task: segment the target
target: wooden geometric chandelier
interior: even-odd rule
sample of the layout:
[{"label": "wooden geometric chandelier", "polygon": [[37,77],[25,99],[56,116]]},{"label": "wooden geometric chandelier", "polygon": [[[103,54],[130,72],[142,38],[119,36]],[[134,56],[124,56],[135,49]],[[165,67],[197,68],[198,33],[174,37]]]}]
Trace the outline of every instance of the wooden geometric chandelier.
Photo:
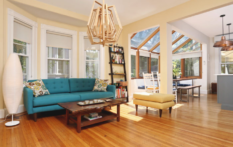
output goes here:
[{"label": "wooden geometric chandelier", "polygon": [[[116,9],[114,5],[110,6],[104,3],[104,0],[103,1],[103,4],[100,3],[94,0],[90,16],[88,22],[87,26],[88,28],[88,37],[92,45],[93,44],[101,44],[104,46],[110,44],[115,44],[118,40],[122,30],[122,28]],[[115,14],[116,19],[119,26],[116,26],[114,22],[114,15],[112,14]],[[95,4],[98,4],[99,6],[98,8],[94,8]],[[100,40],[98,41],[94,40],[94,38],[98,38]]]}]

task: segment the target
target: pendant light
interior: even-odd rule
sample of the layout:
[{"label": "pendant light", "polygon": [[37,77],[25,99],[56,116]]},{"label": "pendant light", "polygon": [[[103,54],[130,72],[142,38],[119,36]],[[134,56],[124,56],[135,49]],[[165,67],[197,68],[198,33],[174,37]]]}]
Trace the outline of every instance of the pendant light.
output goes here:
[{"label": "pendant light", "polygon": [[[228,47],[222,47],[221,51],[229,51],[233,50],[233,45],[232,45]],[[229,41],[230,39],[230,29],[231,23],[229,23],[228,25],[227,23],[229,34]]]},{"label": "pendant light", "polygon": [[[104,0],[102,4],[94,0],[92,8],[87,25],[88,31],[87,30],[89,41],[90,39],[91,44],[101,44],[104,46],[110,44],[116,44],[122,31],[122,27],[120,21],[120,20],[116,11],[116,9],[114,5],[107,5]],[[95,40],[94,39],[94,38],[98,38],[99,41]],[[98,6],[96,9],[95,5],[99,5]],[[114,23],[117,22],[118,24],[118,26]],[[116,18],[116,22],[115,20],[114,18]]]},{"label": "pendant light", "polygon": [[224,27],[223,23],[224,25],[223,18],[226,16],[224,15],[219,16],[222,18],[222,34],[221,41],[217,41],[214,45],[213,47],[227,47],[233,45],[233,41],[227,40],[226,39],[224,35]]}]

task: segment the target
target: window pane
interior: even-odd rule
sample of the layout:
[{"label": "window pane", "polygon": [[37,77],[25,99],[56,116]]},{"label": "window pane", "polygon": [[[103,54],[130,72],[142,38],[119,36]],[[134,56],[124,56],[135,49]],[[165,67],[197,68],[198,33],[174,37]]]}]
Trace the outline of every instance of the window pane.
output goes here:
[{"label": "window pane", "polygon": [[70,64],[69,61],[48,60],[48,79],[59,78],[69,78],[69,72],[70,66],[69,68]]},{"label": "window pane", "polygon": [[158,27],[154,27],[156,28],[153,28],[143,31],[137,33],[131,40],[131,47],[138,47],[149,35],[155,31]]},{"label": "window pane", "polygon": [[151,58],[151,72],[155,73],[156,75],[158,71],[158,59],[156,58]]},{"label": "window pane", "polygon": [[28,78],[28,68],[29,70],[28,65],[28,57],[23,56],[19,56],[20,62],[22,67],[23,75],[23,81],[26,82],[27,82]]},{"label": "window pane", "polygon": [[65,59],[69,59],[69,49],[64,49]]},{"label": "window pane", "polygon": [[173,65],[172,63],[173,69],[173,76],[176,76],[174,75],[179,76],[181,72],[182,75],[181,70],[181,60],[179,59],[174,60],[172,61]]},{"label": "window pane", "polygon": [[51,58],[58,58],[58,48],[54,47],[47,47],[48,49],[48,57]]},{"label": "window pane", "polygon": [[62,48],[58,48],[58,57],[59,59],[63,59],[63,49]]},{"label": "window pane", "polygon": [[134,78],[136,77],[136,56],[135,55],[131,55],[131,77]]},{"label": "window pane", "polygon": [[233,74],[233,64],[222,64],[221,67],[221,73],[224,74]]},{"label": "window pane", "polygon": [[140,56],[139,63],[139,76],[141,77],[144,75],[141,73],[145,72],[143,73],[148,73],[148,63],[149,57]]},{"label": "window pane", "polygon": [[225,64],[221,64],[221,74],[225,74]]},{"label": "window pane", "polygon": [[149,50],[154,46],[160,41],[160,32],[159,32],[151,38],[141,49],[145,50]]},{"label": "window pane", "polygon": [[181,36],[181,34],[177,32],[176,32],[172,34],[172,42],[176,40],[177,38]]},{"label": "window pane", "polygon": [[199,76],[199,57],[195,58],[189,58],[185,59],[185,75],[186,77],[191,76]]},{"label": "window pane", "polygon": [[86,77],[89,78],[99,78],[99,70],[98,72],[99,67],[98,62],[92,61],[86,61]]},{"label": "window pane", "polygon": [[152,51],[155,52],[159,53],[160,51],[160,45],[155,49]]},{"label": "window pane", "polygon": [[14,43],[22,45],[25,45],[26,47],[27,43],[16,39],[15,40],[14,38]]},{"label": "window pane", "polygon": [[99,51],[97,50],[86,50],[86,60],[98,60],[99,58]]},{"label": "window pane", "polygon": [[224,63],[233,63],[233,51],[221,51],[221,62]]},{"label": "window pane", "polygon": [[201,50],[200,49],[201,44],[197,42],[194,41],[196,40],[192,40],[189,42],[177,51],[174,53],[177,54],[175,53],[188,52]]},{"label": "window pane", "polygon": [[185,36],[183,37],[178,41],[174,44],[172,46],[173,51],[175,49],[187,40],[189,39],[189,38]]},{"label": "window pane", "polygon": [[15,48],[13,50],[14,52],[15,53],[25,54],[26,56],[27,52],[26,49],[26,45],[23,45],[14,43],[13,47]]}]

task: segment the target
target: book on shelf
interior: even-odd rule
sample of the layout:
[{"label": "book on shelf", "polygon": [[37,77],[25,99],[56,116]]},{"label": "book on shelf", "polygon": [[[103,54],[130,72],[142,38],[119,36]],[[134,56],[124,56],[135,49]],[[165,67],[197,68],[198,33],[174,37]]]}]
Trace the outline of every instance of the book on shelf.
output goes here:
[{"label": "book on shelf", "polygon": [[118,88],[116,89],[116,93],[115,97],[118,98],[123,98],[127,97],[127,92],[125,88]]},{"label": "book on shelf", "polygon": [[90,121],[95,120],[103,117],[99,115],[98,116],[98,112],[96,116],[95,114],[93,118],[93,115],[89,114],[84,115],[84,118]]}]

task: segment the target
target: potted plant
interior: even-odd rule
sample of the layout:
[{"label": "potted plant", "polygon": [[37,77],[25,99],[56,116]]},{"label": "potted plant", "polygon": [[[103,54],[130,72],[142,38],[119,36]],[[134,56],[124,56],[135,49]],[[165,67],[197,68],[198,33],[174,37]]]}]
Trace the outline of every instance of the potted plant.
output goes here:
[{"label": "potted plant", "polygon": [[178,78],[176,77],[179,76],[181,72],[180,73],[180,69],[176,68],[173,68],[173,79],[174,79]]}]

